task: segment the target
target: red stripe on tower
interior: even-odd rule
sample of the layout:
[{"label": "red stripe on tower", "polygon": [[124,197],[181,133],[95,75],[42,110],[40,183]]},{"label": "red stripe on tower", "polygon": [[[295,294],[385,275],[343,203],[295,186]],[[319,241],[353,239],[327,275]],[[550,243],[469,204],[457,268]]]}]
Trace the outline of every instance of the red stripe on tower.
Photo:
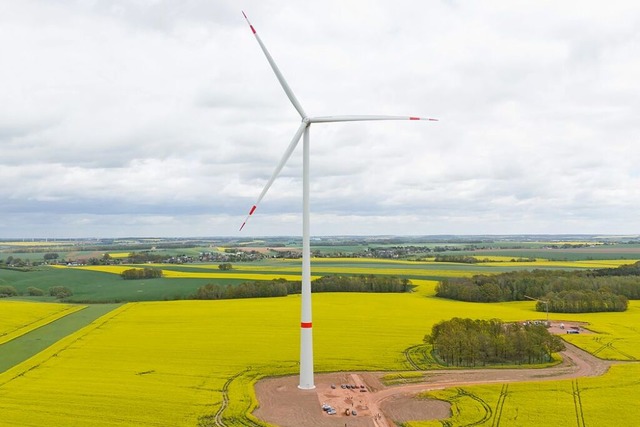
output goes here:
[{"label": "red stripe on tower", "polygon": [[312,322],[301,322],[301,328],[309,329],[312,328]]}]

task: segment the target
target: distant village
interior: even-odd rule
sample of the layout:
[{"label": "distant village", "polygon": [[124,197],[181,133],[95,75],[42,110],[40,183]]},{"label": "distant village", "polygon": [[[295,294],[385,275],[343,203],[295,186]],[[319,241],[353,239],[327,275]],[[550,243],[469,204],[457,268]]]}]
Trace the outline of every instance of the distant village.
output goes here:
[{"label": "distant village", "polygon": [[[74,241],[70,239],[52,242],[52,246],[40,246],[5,248],[0,255],[0,268],[29,268],[40,265],[65,265],[72,266],[158,263],[177,264],[206,263],[236,263],[251,262],[267,259],[301,259],[300,242],[292,238],[270,238],[263,240],[243,242],[230,240],[146,239],[106,239]],[[312,242],[312,256],[316,258],[362,258],[420,260],[428,259],[439,262],[477,263],[486,261],[469,253],[474,251],[504,249],[517,249],[517,239],[504,236],[502,238],[476,237],[441,237],[430,240],[411,238],[387,237],[318,238],[316,242]],[[563,236],[564,241],[558,241],[539,248],[543,250],[557,250],[625,243],[637,243],[637,238],[623,242],[617,240],[583,241],[574,240],[569,236]],[[534,257],[512,259],[518,262],[534,261]],[[196,248],[205,249],[197,253]]]},{"label": "distant village", "polygon": [[[56,252],[44,253],[41,259],[21,258],[18,254],[9,256],[5,259],[0,259],[0,267],[25,268],[41,265],[64,265],[71,266],[137,264],[154,263],[177,264],[206,263],[234,263],[251,262],[267,259],[298,259],[302,257],[300,248],[280,247],[272,248],[226,248],[222,250],[208,251],[201,252],[197,255],[179,254],[169,255],[163,250],[150,249],[134,251],[125,256],[112,256],[107,252],[99,256],[95,256],[95,252],[90,252],[93,256],[80,252],[67,258]],[[312,258],[363,258],[421,260],[429,258],[437,262],[478,263],[484,262],[481,258],[468,255],[456,255],[455,252],[474,250],[478,248],[458,246],[412,246],[372,247],[364,248],[360,251],[324,250],[312,250]],[[532,258],[518,258],[513,261],[523,262],[536,260]]]}]

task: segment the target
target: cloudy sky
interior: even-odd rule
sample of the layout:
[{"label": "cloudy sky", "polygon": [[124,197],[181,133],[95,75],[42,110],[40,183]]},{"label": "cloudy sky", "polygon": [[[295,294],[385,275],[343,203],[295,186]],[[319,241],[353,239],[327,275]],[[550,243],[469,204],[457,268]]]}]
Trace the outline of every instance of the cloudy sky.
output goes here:
[{"label": "cloudy sky", "polygon": [[309,115],[372,114],[415,115],[440,118],[439,122],[369,122],[313,125],[311,134],[312,226],[313,235],[580,233],[637,234],[640,228],[640,6],[635,1],[495,1],[473,2],[424,0],[295,2],[289,1],[151,0],[0,0],[0,238],[29,237],[211,236],[299,235],[301,226],[301,145],[296,151],[242,233],[237,231],[300,124],[300,117],[288,101],[240,12],[245,11]]}]

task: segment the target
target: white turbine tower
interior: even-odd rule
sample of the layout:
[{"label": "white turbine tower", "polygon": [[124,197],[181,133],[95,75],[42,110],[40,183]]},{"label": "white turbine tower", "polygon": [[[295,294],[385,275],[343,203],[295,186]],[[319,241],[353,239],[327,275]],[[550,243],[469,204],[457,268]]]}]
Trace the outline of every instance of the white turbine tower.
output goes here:
[{"label": "white turbine tower", "polygon": [[301,314],[300,369],[299,389],[314,389],[313,347],[312,334],[311,285],[310,250],[310,219],[309,196],[309,127],[313,123],[391,120],[420,120],[437,121],[437,119],[411,116],[363,115],[309,117],[305,112],[268,51],[244,12],[243,14],[245,18],[277,78],[290,101],[301,116],[302,122],[293,137],[282,158],[251,209],[240,229],[242,229],[261,201],[288,160],[303,135],[303,239]]}]

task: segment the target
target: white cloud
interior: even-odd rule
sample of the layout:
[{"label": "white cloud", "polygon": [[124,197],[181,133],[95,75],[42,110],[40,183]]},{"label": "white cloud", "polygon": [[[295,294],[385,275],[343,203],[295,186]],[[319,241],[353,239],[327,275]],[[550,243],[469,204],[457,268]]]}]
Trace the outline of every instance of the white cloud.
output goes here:
[{"label": "white cloud", "polygon": [[[286,98],[239,11],[243,7],[309,115],[354,114],[417,114],[441,118],[437,123],[385,123],[319,124],[312,126],[312,233],[319,234],[634,233],[640,225],[635,213],[640,207],[640,151],[634,147],[639,133],[640,8],[631,1],[612,2],[604,9],[598,1],[548,1],[463,3],[450,1],[338,2],[300,4],[278,1],[245,1],[235,5],[204,1],[24,1],[1,6],[0,43],[4,65],[0,70],[0,167],[3,184],[0,188],[1,237],[131,235],[234,235],[298,126],[299,117]],[[299,234],[301,154],[297,149],[245,231],[251,234]]]}]

